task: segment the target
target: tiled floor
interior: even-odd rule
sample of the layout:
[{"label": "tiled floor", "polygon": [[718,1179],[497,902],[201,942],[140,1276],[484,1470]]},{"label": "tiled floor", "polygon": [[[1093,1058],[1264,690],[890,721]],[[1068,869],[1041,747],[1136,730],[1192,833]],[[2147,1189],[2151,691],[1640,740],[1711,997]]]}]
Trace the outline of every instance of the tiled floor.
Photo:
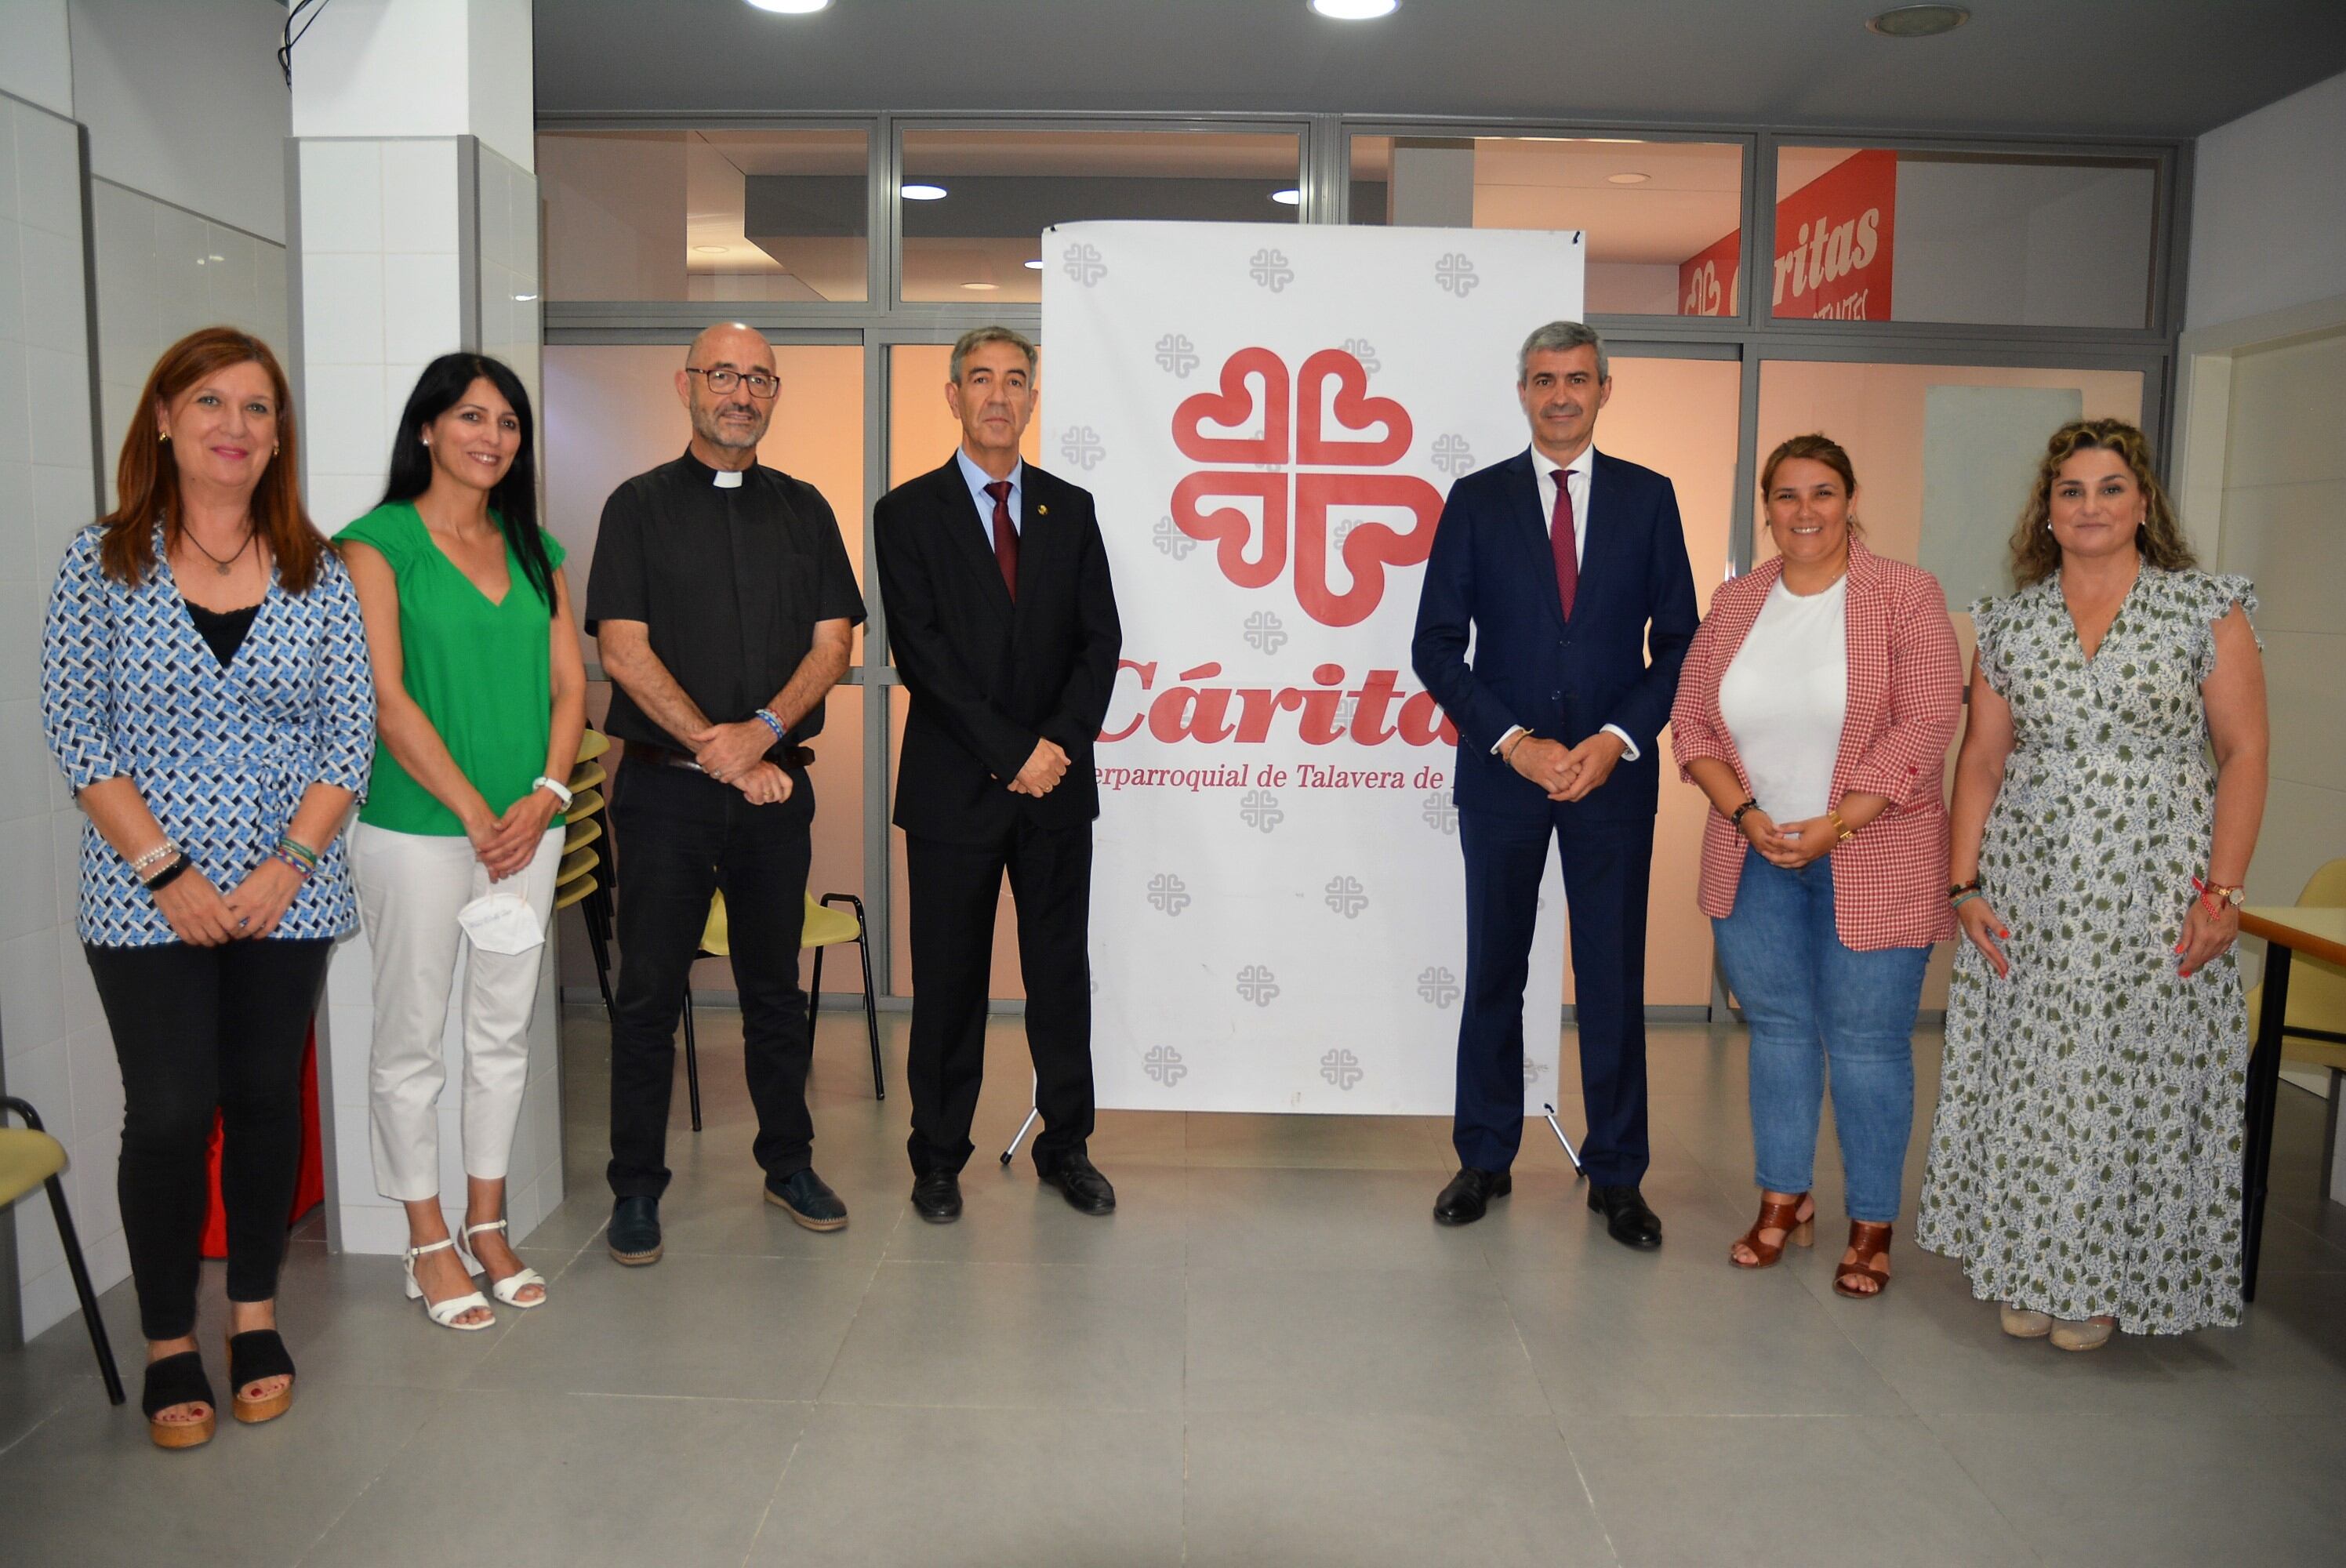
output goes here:
[{"label": "tiled floor", "polygon": [[[704,1015],[706,1132],[674,1132],[665,1262],[624,1271],[602,1249],[600,1015],[569,1013],[570,1200],[523,1248],[552,1281],[550,1305],[474,1336],[434,1330],[400,1297],[394,1260],[329,1255],[313,1223],[293,1242],[282,1315],[302,1375],[292,1415],[178,1455],[151,1450],[136,1410],[105,1404],[77,1320],[0,1359],[0,1550],[7,1563],[957,1564],[1882,1563],[2270,1564],[2346,1562],[2346,1211],[2313,1197],[2322,1107],[2286,1089],[2261,1298],[2243,1329],[2073,1356],[2004,1339],[1952,1267],[1900,1244],[1891,1293],[1863,1305],[1831,1295],[1831,1239],[1765,1275],[1730,1270],[1723,1255],[1751,1207],[1740,1038],[1734,1031],[1658,1030],[1652,1048],[1655,1166],[1646,1188],[1669,1230],[1659,1255],[1634,1256],[1604,1239],[1546,1129],[1530,1126],[1514,1195],[1474,1227],[1438,1229],[1427,1210],[1452,1162],[1441,1122],[1104,1114],[1093,1150],[1121,1195],[1116,1217],[1088,1220],[993,1155],[1025,1112],[1023,1042],[1000,1023],[962,1223],[930,1227],[907,1211],[900,1016],[891,1021],[891,1098],[872,1103],[857,1016],[825,1015],[816,1074],[817,1164],[854,1210],[845,1232],[816,1237],[759,1201],[733,1019]],[[106,1299],[117,1345],[138,1359],[128,1286]],[[205,1335],[219,1378],[218,1270],[208,1274]],[[1824,1216],[1840,1213],[1830,1146],[1819,1168]]]}]

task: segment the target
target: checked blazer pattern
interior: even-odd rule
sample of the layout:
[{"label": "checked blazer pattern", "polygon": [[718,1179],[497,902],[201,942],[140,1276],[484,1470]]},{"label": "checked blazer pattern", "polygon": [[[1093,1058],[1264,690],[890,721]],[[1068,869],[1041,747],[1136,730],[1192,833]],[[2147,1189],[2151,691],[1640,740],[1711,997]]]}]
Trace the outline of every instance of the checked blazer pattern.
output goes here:
[{"label": "checked blazer pattern", "polygon": [[[1924,945],[1955,935],[1956,926],[1947,898],[1950,830],[1943,798],[1945,757],[1962,713],[1963,681],[1960,657],[1940,583],[1926,570],[1879,556],[1851,538],[1847,577],[1848,704],[1830,793],[1836,802],[1851,792],[1881,794],[1892,802],[1886,811],[1831,853],[1838,935],[1854,952]],[[1779,556],[1719,587],[1688,651],[1671,716],[1672,747],[1684,779],[1692,760],[1708,758],[1728,763],[1749,799],[1751,785],[1719,709],[1720,683],[1782,571]],[[1698,904],[1710,917],[1731,914],[1748,840],[1715,808],[1706,814]]]},{"label": "checked blazer pattern", "polygon": [[[42,651],[43,721],[47,742],[71,788],[128,775],[165,831],[222,891],[233,888],[270,852],[309,785],[320,781],[363,795],[374,747],[375,704],[360,609],[347,572],[331,553],[308,594],[290,595],[274,576],[246,639],[224,668],[194,625],[167,561],[158,524],[155,570],[136,588],[105,575],[99,559],[100,528],[84,528],[66,552],[47,608]],[[84,941],[100,946],[149,946],[177,940],[126,862],[91,825],[84,826],[77,929]],[[354,927],[354,904],[339,834],[274,933],[288,939],[335,938]]]}]

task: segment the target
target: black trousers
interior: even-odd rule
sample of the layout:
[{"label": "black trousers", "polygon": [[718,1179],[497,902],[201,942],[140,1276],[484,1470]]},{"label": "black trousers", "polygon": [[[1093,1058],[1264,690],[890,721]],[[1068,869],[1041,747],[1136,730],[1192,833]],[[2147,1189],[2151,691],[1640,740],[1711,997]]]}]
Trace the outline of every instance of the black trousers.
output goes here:
[{"label": "black trousers", "polygon": [[752,805],[739,790],[698,772],[629,757],[620,763],[610,806],[619,871],[615,919],[620,955],[611,1037],[609,1185],[617,1196],[659,1196],[670,1180],[664,1153],[677,1052],[674,1042],[689,975],[716,891],[726,896],[733,970],[743,1016],[745,1076],[759,1125],[752,1154],[768,1175],[780,1178],[810,1166],[812,1126],[804,1098],[812,1046],[798,967],[815,800],[805,770],[792,768],[793,793],[778,805]]},{"label": "black trousers", "polygon": [[1026,999],[1025,1023],[1044,1129],[1032,1145],[1037,1168],[1048,1170],[1061,1156],[1084,1151],[1095,1120],[1087,932],[1092,849],[1091,826],[1046,830],[1021,822],[999,842],[972,845],[907,835],[906,860],[914,993],[906,1070],[913,1108],[908,1150],[916,1176],[935,1169],[960,1170],[974,1149],[969,1135],[982,1084],[984,1028],[996,905],[1005,869],[1014,896]]},{"label": "black trousers", "polygon": [[215,1109],[222,1124],[222,1193],[228,1244],[227,1294],[232,1301],[273,1299],[286,1243],[302,1143],[301,1065],[311,1020],[324,984],[332,942],[266,938],[205,948],[178,942],[132,947],[84,945],[120,1065],[126,1104],[118,1167],[119,1203],[145,1338],[156,1340],[183,1338],[194,1332],[200,1246],[209,1202],[207,1163]]}]

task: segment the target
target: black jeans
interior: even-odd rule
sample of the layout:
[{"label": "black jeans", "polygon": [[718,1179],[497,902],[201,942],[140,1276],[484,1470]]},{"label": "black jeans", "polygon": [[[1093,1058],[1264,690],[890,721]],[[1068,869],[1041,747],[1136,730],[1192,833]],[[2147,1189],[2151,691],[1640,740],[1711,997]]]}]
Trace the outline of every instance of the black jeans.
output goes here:
[{"label": "black jeans", "polygon": [[207,1163],[215,1108],[222,1124],[222,1192],[228,1243],[227,1294],[233,1302],[273,1299],[286,1242],[302,1142],[301,1066],[310,1023],[325,983],[332,941],[266,938],[205,948],[177,942],[135,947],[84,946],[119,1061],[126,1101],[118,1170],[119,1202],[145,1337],[158,1340],[186,1337],[194,1330],[201,1237],[209,1203]]},{"label": "black jeans", "polygon": [[777,805],[753,806],[739,790],[696,771],[627,758],[615,780],[611,809],[619,873],[615,920],[621,955],[611,1036],[609,1185],[617,1196],[659,1196],[669,1180],[665,1146],[676,1055],[674,1041],[689,974],[716,891],[726,894],[733,971],[743,1015],[745,1075],[759,1125],[753,1155],[768,1175],[782,1178],[810,1166],[812,1126],[803,1095],[812,1046],[798,967],[814,801],[806,772],[793,767],[791,796]]}]

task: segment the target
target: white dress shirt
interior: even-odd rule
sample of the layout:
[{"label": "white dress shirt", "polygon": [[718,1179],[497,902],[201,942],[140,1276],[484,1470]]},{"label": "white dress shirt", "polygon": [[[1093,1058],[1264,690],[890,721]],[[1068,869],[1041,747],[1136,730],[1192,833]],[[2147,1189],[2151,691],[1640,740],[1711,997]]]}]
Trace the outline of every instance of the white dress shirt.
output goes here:
[{"label": "white dress shirt", "polygon": [[[1543,520],[1552,540],[1558,485],[1560,482],[1568,487],[1575,522],[1574,545],[1576,568],[1584,561],[1589,529],[1588,504],[1595,453],[1592,443],[1567,464],[1560,466],[1541,455],[1535,447],[1531,453]],[[1607,723],[1600,728],[1618,737],[1625,745],[1624,760],[1637,760],[1642,753],[1633,738],[1618,725]],[[1504,733],[1491,749],[1494,755],[1499,755],[1515,737],[1526,731],[1515,725]]]},{"label": "white dress shirt", "polygon": [[[956,459],[977,508],[991,549],[994,543],[994,501],[984,487],[997,482],[970,458],[965,449],[956,447]],[[1007,477],[1011,489],[1006,500],[1015,535],[1023,538],[1023,484],[1024,465],[1022,458]]]}]

